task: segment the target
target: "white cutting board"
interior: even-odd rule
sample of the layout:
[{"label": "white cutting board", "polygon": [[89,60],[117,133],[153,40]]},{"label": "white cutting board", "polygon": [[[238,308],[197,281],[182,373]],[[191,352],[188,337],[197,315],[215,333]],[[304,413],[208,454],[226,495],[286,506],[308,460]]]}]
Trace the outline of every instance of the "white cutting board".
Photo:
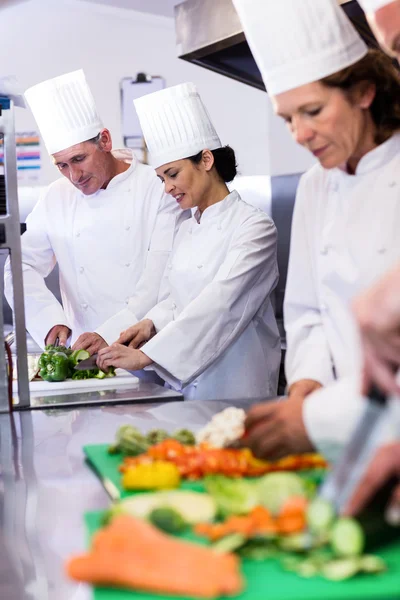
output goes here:
[{"label": "white cutting board", "polygon": [[[48,382],[40,380],[31,381],[29,385],[31,394],[42,393],[46,395],[56,395],[68,393],[78,393],[83,391],[112,389],[124,387],[135,387],[139,380],[136,376],[132,375],[127,371],[122,369],[116,369],[116,376],[111,378],[98,379],[76,380],[68,379],[61,382]],[[13,391],[17,392],[17,382],[13,380]]]}]

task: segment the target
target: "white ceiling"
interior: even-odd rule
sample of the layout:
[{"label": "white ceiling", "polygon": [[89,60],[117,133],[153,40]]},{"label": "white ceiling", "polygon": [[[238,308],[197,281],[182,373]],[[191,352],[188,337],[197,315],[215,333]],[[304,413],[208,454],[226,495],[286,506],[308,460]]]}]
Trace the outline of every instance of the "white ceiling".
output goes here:
[{"label": "white ceiling", "polygon": [[173,9],[176,4],[179,4],[183,0],[86,0],[94,3],[106,5],[148,13],[170,17],[173,17],[174,13]]}]

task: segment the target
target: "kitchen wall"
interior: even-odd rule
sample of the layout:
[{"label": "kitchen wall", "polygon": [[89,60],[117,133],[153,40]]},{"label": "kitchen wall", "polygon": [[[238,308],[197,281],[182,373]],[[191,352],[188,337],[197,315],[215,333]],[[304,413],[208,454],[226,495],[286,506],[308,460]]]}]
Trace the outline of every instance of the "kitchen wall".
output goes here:
[{"label": "kitchen wall", "polygon": [[[273,116],[268,97],[265,93],[188,63],[176,58],[174,24],[172,19],[76,0],[31,0],[26,2],[9,5],[0,10],[0,54],[2,58],[1,73],[16,75],[24,89],[42,80],[83,67],[105,124],[112,132],[115,148],[121,145],[119,82],[124,77],[134,76],[140,71],[163,76],[169,86],[191,80],[197,84],[223,142],[228,143],[236,149],[241,175],[271,175],[304,171],[311,163],[310,156],[293,143],[283,124]],[[35,122],[29,110],[16,109],[16,129],[20,131],[35,129]],[[43,148],[43,166],[39,183],[45,185],[59,176]]]}]

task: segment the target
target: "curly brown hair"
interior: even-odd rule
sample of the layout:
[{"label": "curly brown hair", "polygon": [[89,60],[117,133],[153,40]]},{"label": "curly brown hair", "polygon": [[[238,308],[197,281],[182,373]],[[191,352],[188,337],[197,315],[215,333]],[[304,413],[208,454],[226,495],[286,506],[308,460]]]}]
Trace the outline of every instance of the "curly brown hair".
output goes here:
[{"label": "curly brown hair", "polygon": [[329,87],[341,88],[351,100],[352,92],[361,85],[370,83],[375,85],[376,93],[369,110],[377,129],[374,141],[379,144],[386,140],[396,131],[400,129],[400,74],[394,66],[391,59],[380,50],[371,49],[362,59],[342,70],[322,79],[321,83]]}]

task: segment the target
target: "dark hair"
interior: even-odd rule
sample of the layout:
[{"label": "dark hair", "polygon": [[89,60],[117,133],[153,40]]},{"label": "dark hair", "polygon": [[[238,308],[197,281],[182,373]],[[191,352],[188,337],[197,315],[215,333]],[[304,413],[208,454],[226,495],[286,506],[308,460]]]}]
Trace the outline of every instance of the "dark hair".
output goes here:
[{"label": "dark hair", "polygon": [[96,136],[88,140],[87,141],[94,144],[98,145],[100,141],[101,136],[101,132],[99,132]]},{"label": "dark hair", "polygon": [[396,131],[400,129],[400,76],[391,59],[380,50],[370,50],[363,58],[350,66],[321,80],[323,85],[342,89],[351,99],[356,87],[365,84],[374,84],[376,88],[375,97],[369,109],[377,130],[375,138],[375,142],[379,144],[386,140]]},{"label": "dark hair", "polygon": [[[233,180],[237,173],[237,164],[234,150],[229,145],[222,147],[211,151],[214,157],[214,166],[220,178],[225,182],[229,182]],[[201,162],[203,150],[198,153],[198,154],[187,158],[195,164],[199,164]]]}]

